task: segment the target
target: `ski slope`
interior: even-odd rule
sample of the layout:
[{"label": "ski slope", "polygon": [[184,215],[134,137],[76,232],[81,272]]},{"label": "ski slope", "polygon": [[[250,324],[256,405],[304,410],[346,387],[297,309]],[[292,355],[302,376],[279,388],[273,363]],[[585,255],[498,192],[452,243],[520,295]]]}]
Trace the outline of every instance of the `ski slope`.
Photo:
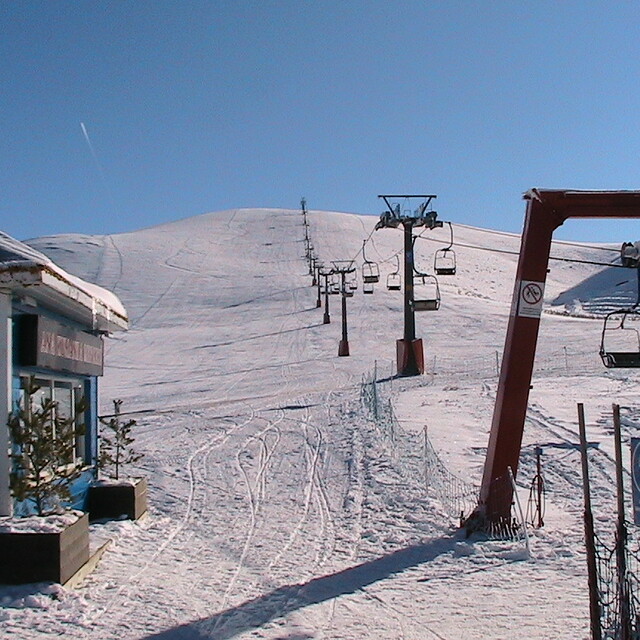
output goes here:
[{"label": "ski slope", "polygon": [[[513,285],[519,236],[454,224],[458,274],[440,278],[441,310],[417,315],[417,335],[425,340],[426,375],[393,381],[390,392],[402,431],[392,445],[365,416],[359,402],[361,377],[376,366],[380,377],[392,374],[396,339],[402,337],[402,293],[386,291],[384,282],[403,243],[399,230],[372,231],[377,218],[332,212],[309,211],[309,235],[320,260],[354,259],[362,263],[362,241],[370,236],[366,258],[380,263],[383,278],[372,297],[359,290],[348,301],[350,358],[337,358],[340,329],[340,297],[330,296],[331,324],[324,325],[304,256],[303,218],[299,210],[239,209],[202,215],[131,233],[102,236],[67,235],[38,238],[29,242],[70,272],[115,292],[125,304],[131,320],[130,331],[107,340],[105,373],[100,390],[103,412],[116,397],[138,422],[136,448],[145,454],[135,471],[149,476],[151,511],[145,520],[92,526],[95,541],[114,540],[95,571],[75,590],[40,585],[0,589],[0,638],[159,639],[371,640],[376,639],[519,639],[588,638],[588,618],[576,404],[584,401],[596,465],[593,477],[597,527],[611,528],[615,504],[610,411],[612,401],[623,405],[625,436],[635,432],[637,374],[604,371],[597,354],[602,325],[589,308],[568,293],[575,289],[586,300],[606,299],[614,290],[629,292],[628,273],[579,262],[552,261],[518,479],[524,503],[535,468],[534,447],[542,446],[548,501],[545,527],[531,532],[531,557],[521,543],[466,539],[425,486],[421,452],[424,426],[447,468],[470,483],[480,481]],[[552,256],[584,261],[612,262],[616,254],[611,248],[554,242]],[[434,250],[449,244],[449,229],[435,229],[416,241],[417,268],[431,272]]]}]

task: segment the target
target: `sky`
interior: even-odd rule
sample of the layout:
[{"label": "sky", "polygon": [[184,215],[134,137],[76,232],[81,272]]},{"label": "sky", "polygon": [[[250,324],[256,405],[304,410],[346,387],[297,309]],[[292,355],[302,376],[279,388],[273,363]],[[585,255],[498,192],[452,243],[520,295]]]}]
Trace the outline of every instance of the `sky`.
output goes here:
[{"label": "sky", "polygon": [[[531,187],[579,189],[640,189],[638,170],[640,94],[640,6],[637,2],[531,1],[395,1],[209,0],[93,2],[27,0],[0,3],[0,136],[0,229],[19,239],[58,233],[119,233],[218,210],[243,207],[298,208],[303,195],[309,208],[379,215],[384,209],[379,193],[436,193],[436,209],[443,220],[520,233],[525,209],[521,194]],[[619,242],[640,239],[637,223],[569,221],[554,237],[567,239]]]}]

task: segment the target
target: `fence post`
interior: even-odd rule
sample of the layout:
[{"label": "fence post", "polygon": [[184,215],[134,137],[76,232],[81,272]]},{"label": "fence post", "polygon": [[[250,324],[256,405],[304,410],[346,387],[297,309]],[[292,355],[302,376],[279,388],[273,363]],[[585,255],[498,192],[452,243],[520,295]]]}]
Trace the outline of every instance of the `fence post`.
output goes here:
[{"label": "fence post", "polygon": [[427,494],[429,490],[428,451],[428,428],[426,424],[424,427],[424,464],[425,486],[425,490]]},{"label": "fence post", "polygon": [[536,459],[536,481],[537,509],[536,507],[537,515],[537,527],[540,528],[544,525],[543,516],[543,494],[544,482],[542,477],[541,456],[543,451],[541,447],[537,446],[535,449]]},{"label": "fence post", "polygon": [[629,595],[627,581],[626,555],[627,533],[624,510],[624,491],[620,419],[620,406],[613,403],[613,413],[616,471],[617,499],[617,520],[616,547],[618,591],[620,606],[621,640],[632,640],[631,628]]},{"label": "fence post", "polygon": [[578,411],[579,430],[583,485],[584,512],[585,544],[587,557],[588,583],[590,610],[590,623],[592,640],[602,640],[600,599],[598,593],[598,572],[596,558],[595,537],[593,515],[591,506],[586,433],[584,415],[584,407],[582,403],[578,403],[577,407]]},{"label": "fence post", "polygon": [[373,408],[374,418],[377,423],[379,417],[378,408],[378,403],[377,380],[377,361],[374,361],[374,368],[372,384],[373,394]]}]

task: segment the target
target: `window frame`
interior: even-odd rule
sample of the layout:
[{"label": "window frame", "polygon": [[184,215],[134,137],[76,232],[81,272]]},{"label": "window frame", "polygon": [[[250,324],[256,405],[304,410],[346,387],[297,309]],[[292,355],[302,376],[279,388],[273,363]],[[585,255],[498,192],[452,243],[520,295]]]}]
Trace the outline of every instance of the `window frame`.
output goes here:
[{"label": "window frame", "polygon": [[[40,373],[31,374],[19,373],[19,404],[24,407],[26,395],[23,384],[25,380],[33,377],[35,383],[43,390],[48,390],[48,394],[44,396],[50,398],[55,402],[59,402],[56,398],[56,388],[70,390],[70,410],[73,416],[77,420],[75,413],[76,404],[85,394],[85,385],[82,378],[70,378]],[[84,433],[80,435],[76,433],[73,454],[73,459],[63,466],[77,468],[90,467],[90,462],[86,460],[87,444],[87,432],[89,413],[89,407],[86,407],[81,415],[81,422],[85,427]],[[57,411],[59,405],[55,405]]]}]

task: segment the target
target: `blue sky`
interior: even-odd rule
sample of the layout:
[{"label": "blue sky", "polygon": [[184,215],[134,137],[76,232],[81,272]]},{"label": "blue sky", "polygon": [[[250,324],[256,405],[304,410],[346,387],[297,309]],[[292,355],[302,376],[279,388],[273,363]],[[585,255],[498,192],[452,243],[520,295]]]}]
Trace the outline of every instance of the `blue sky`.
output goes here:
[{"label": "blue sky", "polygon": [[[640,147],[640,4],[636,2],[536,1],[212,0],[85,2],[23,0],[0,3],[0,125],[3,152],[0,156],[0,229],[20,239],[55,233],[117,233],[216,210],[240,207],[298,207],[302,195],[310,208],[379,215],[383,208],[377,194],[403,192],[436,193],[440,219],[519,233],[525,211],[521,193],[531,187],[591,189],[640,189],[638,154]],[[570,221],[555,236],[573,239],[617,241],[640,239],[640,223]]]}]

